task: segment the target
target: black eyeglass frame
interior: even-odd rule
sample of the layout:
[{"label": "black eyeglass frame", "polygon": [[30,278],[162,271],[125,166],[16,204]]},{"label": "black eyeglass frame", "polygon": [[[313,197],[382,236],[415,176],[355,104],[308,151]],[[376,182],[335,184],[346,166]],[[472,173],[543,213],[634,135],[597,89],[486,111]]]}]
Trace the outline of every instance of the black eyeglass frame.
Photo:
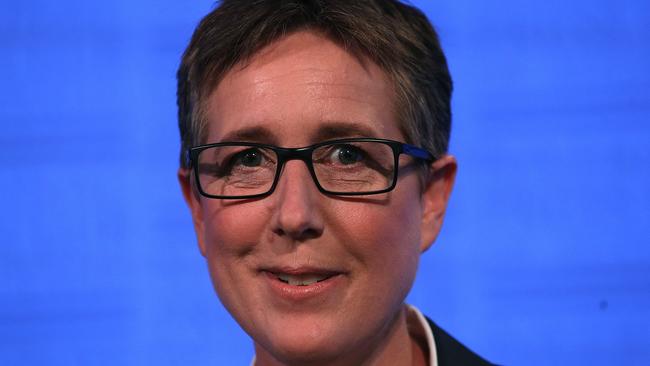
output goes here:
[{"label": "black eyeglass frame", "polygon": [[[223,142],[201,145],[188,149],[188,165],[194,172],[197,187],[200,194],[205,197],[215,199],[251,199],[264,197],[272,194],[276,187],[285,163],[291,160],[300,160],[305,163],[316,186],[320,192],[326,195],[347,196],[361,196],[385,193],[393,190],[397,183],[399,164],[399,155],[404,154],[429,163],[437,160],[433,154],[426,150],[416,146],[392,140],[376,138],[345,138],[320,142],[306,147],[294,148],[287,148],[252,142]],[[312,154],[314,150],[323,146],[350,143],[355,142],[373,142],[382,143],[389,146],[393,152],[394,158],[394,170],[391,185],[385,189],[367,192],[337,192],[324,189],[319,182],[313,166]],[[199,177],[198,160],[199,155],[203,150],[223,146],[245,146],[262,148],[274,151],[278,159],[274,180],[271,186],[267,192],[251,195],[229,196],[214,195],[206,193],[201,186]]]}]

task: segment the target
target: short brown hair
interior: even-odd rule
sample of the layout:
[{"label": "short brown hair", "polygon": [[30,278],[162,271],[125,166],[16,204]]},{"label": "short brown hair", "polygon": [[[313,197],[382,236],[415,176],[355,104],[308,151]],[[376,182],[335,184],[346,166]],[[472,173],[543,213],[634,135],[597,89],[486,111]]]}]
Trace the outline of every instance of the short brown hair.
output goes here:
[{"label": "short brown hair", "polygon": [[183,56],[177,75],[177,92],[178,120],[181,138],[181,167],[188,168],[187,152],[190,147],[204,143],[206,122],[202,112],[205,101],[226,73],[237,64],[250,60],[257,51],[291,33],[302,30],[311,30],[321,33],[361,59],[368,59],[377,64],[387,75],[393,84],[398,123],[408,142],[423,147],[438,157],[447,151],[451,126],[451,113],[450,104],[452,84],[445,56],[440,46],[437,34],[424,14],[418,9],[394,0],[224,0],[199,23]]}]

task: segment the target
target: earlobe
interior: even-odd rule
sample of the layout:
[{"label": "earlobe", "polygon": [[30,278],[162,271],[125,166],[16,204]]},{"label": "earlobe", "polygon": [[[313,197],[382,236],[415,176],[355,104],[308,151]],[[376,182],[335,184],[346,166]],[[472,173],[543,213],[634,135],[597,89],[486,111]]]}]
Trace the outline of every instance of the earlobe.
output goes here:
[{"label": "earlobe", "polygon": [[183,195],[184,199],[190,210],[197,239],[197,240],[201,254],[205,257],[206,253],[206,247],[203,239],[204,227],[204,223],[202,211],[201,212],[200,198],[193,187],[192,182],[191,171],[184,168],[179,168],[177,176]]},{"label": "earlobe", "polygon": [[454,183],[457,169],[457,163],[455,158],[450,155],[446,155],[433,163],[430,168],[430,173],[423,188],[422,199],[422,208],[421,239],[420,248],[422,252],[426,251],[433,243],[436,239],[442,226],[446,209]]}]

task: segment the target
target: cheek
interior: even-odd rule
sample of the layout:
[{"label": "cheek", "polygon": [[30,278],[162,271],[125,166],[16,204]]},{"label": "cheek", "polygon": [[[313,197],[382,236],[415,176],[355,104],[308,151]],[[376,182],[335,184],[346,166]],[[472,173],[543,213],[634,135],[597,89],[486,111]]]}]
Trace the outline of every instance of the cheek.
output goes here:
[{"label": "cheek", "polygon": [[410,287],[410,283],[415,275],[419,258],[420,226],[419,205],[410,203],[418,201],[406,199],[395,193],[387,205],[361,203],[357,202],[340,202],[334,211],[339,213],[332,218],[331,228],[339,241],[345,245],[349,253],[365,268],[365,272],[377,279],[381,278],[385,286],[395,285],[402,287],[406,284]]},{"label": "cheek", "polygon": [[241,256],[250,251],[260,240],[260,236],[263,232],[268,216],[266,213],[253,205],[224,205],[219,202],[214,202],[217,204],[206,205],[203,212],[205,224],[204,225],[206,250],[210,254],[221,256],[225,259],[235,256]]},{"label": "cheek", "polygon": [[250,276],[251,267],[249,263],[252,254],[258,246],[267,218],[264,211],[251,205],[229,205],[215,200],[203,207],[205,255],[213,286],[223,305],[233,314],[250,311],[246,299],[246,293],[251,291],[250,284],[246,281]]}]

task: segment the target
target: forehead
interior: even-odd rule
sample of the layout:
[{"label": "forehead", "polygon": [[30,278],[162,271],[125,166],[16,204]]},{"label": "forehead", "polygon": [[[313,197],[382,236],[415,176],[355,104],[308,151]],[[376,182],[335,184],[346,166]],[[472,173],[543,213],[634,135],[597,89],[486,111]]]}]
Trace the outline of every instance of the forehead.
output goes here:
[{"label": "forehead", "polygon": [[309,144],[325,138],[347,137],[353,135],[403,139],[395,117],[392,85],[383,71],[375,64],[369,61],[363,61],[322,35],[305,31],[289,35],[258,52],[248,63],[235,66],[224,77],[207,100],[207,143],[229,140],[259,140],[284,146]]}]

